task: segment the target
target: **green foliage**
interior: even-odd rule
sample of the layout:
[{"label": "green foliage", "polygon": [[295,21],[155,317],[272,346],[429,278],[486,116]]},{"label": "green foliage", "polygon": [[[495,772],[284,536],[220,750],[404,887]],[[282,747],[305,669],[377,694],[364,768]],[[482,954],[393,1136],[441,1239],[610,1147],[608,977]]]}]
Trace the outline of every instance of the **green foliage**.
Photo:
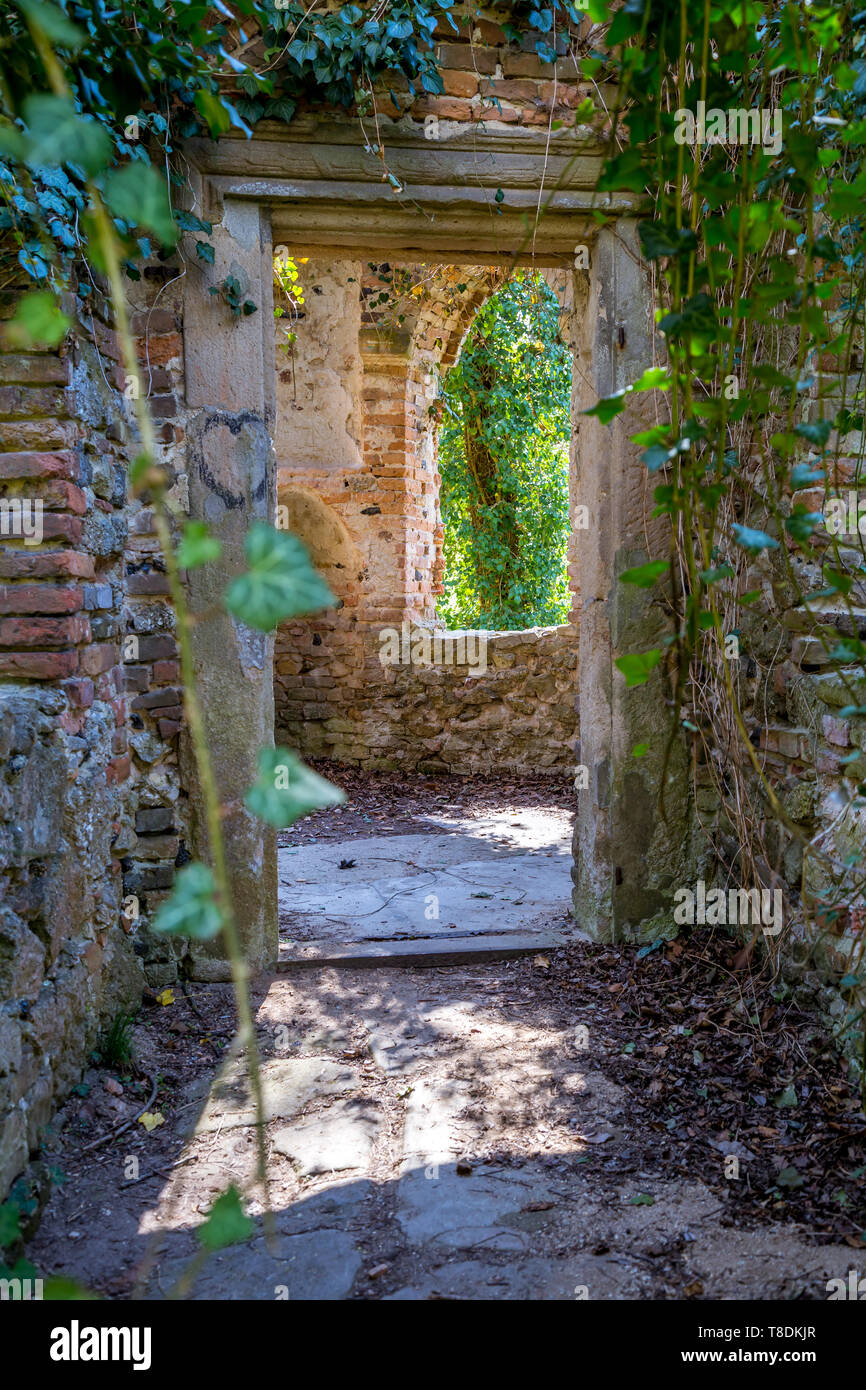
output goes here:
[{"label": "green foliage", "polygon": [[249,569],[231,583],[226,596],[226,605],[231,613],[249,626],[265,632],[271,631],[281,622],[293,617],[310,614],[333,605],[336,601],[328,587],[315,570],[305,545],[296,537],[260,522],[252,527],[244,542]]},{"label": "green foliage", "polygon": [[276,828],[285,828],[312,811],[341,803],[345,798],[344,792],[321,777],[301,762],[291,750],[281,747],[260,750],[257,780],[247,793],[244,804],[255,814]]},{"label": "green foliage", "polygon": [[219,298],[227,306],[234,317],[238,318],[251,315],[257,311],[257,304],[245,297],[243,288],[238,278],[233,275],[228,275],[218,285],[209,287],[209,293]]},{"label": "green foliage", "polygon": [[565,622],[569,607],[566,551],[569,528],[568,487],[571,369],[570,354],[559,338],[559,306],[555,295],[538,274],[519,271],[481,308],[455,366],[445,377],[442,394],[445,415],[439,437],[439,463],[442,480],[441,501],[444,527],[445,593],[439,611],[451,627],[504,629]]},{"label": "green foliage", "polygon": [[645,684],[651,673],[659,663],[662,654],[660,649],[655,649],[642,653],[631,653],[615,658],[615,664],[625,677],[627,687],[631,687]]},{"label": "green foliage", "polygon": [[178,564],[185,569],[193,569],[218,559],[222,550],[222,545],[218,538],[211,535],[207,523],[199,521],[191,521],[184,524],[182,538],[177,551]]},{"label": "green foliage", "polygon": [[5,338],[10,347],[25,350],[57,347],[63,340],[71,324],[69,317],[60,310],[55,295],[50,291],[34,291],[23,296],[19,301],[12,319],[6,325]]},{"label": "green foliage", "polygon": [[8,1201],[0,1205],[0,1248],[12,1247],[20,1238],[20,1211],[16,1203]]},{"label": "green foliage", "polygon": [[197,1228],[196,1235],[199,1242],[205,1250],[212,1252],[246,1240],[253,1234],[255,1228],[253,1222],[244,1211],[240,1193],[233,1183],[229,1188],[216,1199],[204,1223]]},{"label": "green foliage", "polygon": [[133,1014],[126,1012],[120,1012],[113,1019],[101,1038],[99,1046],[99,1058],[102,1065],[107,1067],[120,1068],[126,1066],[131,1060],[133,1052],[132,1032],[135,1019]]},{"label": "green foliage", "polygon": [[214,874],[208,866],[200,863],[189,863],[179,871],[171,897],[161,904],[153,921],[153,930],[162,934],[205,940],[215,937],[223,926],[223,913],[217,901]]}]

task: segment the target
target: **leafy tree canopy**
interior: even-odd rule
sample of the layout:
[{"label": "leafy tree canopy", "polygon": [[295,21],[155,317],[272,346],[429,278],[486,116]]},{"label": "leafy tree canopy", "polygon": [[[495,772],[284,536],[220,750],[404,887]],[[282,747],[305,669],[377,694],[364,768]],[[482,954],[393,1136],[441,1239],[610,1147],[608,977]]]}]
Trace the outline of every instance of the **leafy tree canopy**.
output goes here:
[{"label": "leafy tree canopy", "polygon": [[439,608],[451,627],[507,629],[567,622],[569,599],[566,551],[569,528],[568,483],[571,358],[559,335],[559,306],[555,294],[538,274],[519,271],[480,310],[458,360],[445,379],[443,390],[444,419],[439,440],[445,563],[445,594]]}]

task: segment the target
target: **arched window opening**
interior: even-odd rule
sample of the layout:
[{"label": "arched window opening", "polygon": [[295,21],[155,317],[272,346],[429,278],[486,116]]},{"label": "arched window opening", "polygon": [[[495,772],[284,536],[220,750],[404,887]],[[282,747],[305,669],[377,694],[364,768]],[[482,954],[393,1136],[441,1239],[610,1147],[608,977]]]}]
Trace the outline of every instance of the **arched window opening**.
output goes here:
[{"label": "arched window opening", "polygon": [[514,629],[567,623],[570,604],[567,558],[569,527],[569,466],[571,355],[560,337],[560,306],[555,294],[538,272],[518,271],[480,308],[455,365],[444,376],[441,395],[442,417],[438,445],[444,539],[444,590],[437,611],[450,628]]}]

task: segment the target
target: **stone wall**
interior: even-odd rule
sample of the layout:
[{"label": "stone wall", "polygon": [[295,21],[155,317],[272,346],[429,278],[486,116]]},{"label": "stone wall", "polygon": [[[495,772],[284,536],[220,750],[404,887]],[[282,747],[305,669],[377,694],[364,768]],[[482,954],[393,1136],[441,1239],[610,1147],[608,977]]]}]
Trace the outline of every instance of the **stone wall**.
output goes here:
[{"label": "stone wall", "polygon": [[[321,680],[329,665],[329,631],[319,622],[311,629],[296,625],[291,632],[294,660],[300,667],[290,685],[279,685],[277,737],[308,757],[326,757],[372,769],[405,768],[461,774],[498,770],[553,771],[575,765],[578,730],[575,693],[577,656],[576,634],[568,627],[505,632],[458,634],[425,625],[406,625],[393,631],[406,661],[382,665],[387,650],[375,637],[373,649],[358,650],[357,659],[367,679],[348,684],[341,678],[327,689],[327,703],[323,703]],[[444,658],[434,663],[436,637],[441,642]]]},{"label": "stone wall", "polygon": [[[55,1105],[76,1081],[102,1024],[140,1000],[144,976],[128,935],[134,924],[124,916],[121,859],[129,817],[130,759],[120,649],[124,584],[122,555],[126,532],[125,502],[124,415],[116,342],[105,303],[94,294],[91,310],[61,353],[0,354],[0,500],[8,505],[0,543],[0,1060],[0,1195],[34,1152]],[[28,537],[14,524],[14,505],[43,506],[41,532]],[[8,296],[2,310],[8,317],[14,297]]]}]

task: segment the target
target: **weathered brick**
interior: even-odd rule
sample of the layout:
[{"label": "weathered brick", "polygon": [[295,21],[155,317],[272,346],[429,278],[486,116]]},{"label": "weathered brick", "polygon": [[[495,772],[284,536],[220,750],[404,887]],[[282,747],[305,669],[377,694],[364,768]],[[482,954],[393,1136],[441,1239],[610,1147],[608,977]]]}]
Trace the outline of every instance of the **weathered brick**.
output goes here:
[{"label": "weathered brick", "polygon": [[478,78],[473,71],[442,70],[441,75],[445,94],[460,97],[471,97],[475,95],[478,89]]},{"label": "weathered brick", "polygon": [[156,860],[169,861],[173,865],[179,851],[179,840],[177,836],[165,835],[151,835],[141,838],[136,846],[136,855],[145,860]]},{"label": "weathered brick", "polygon": [[27,354],[7,353],[0,355],[0,383],[43,384],[58,384],[65,385],[68,379],[68,360],[49,354]]},{"label": "weathered brick", "polygon": [[131,757],[127,754],[110,759],[106,766],[106,779],[109,785],[115,784],[125,780],[129,777],[131,770]]},{"label": "weathered brick", "polygon": [[94,702],[94,686],[92,680],[85,678],[75,678],[64,683],[64,689],[70,702],[74,707],[84,709],[89,708]]},{"label": "weathered brick", "polygon": [[83,593],[81,588],[48,584],[0,584],[0,614],[13,614],[17,615],[74,613],[82,607]]},{"label": "weathered brick", "polygon": [[441,67],[453,70],[469,70],[492,75],[500,62],[500,55],[496,49],[481,47],[466,43],[444,42],[438,45],[438,59]]},{"label": "weathered brick", "polygon": [[844,748],[850,746],[850,725],[848,721],[839,719],[830,715],[823,715],[822,720],[822,728],[825,739],[831,744]]},{"label": "weathered brick", "polygon": [[156,834],[172,829],[174,811],[170,807],[141,808],[136,812],[135,823],[136,834]]},{"label": "weathered brick", "polygon": [[131,703],[131,708],[135,710],[142,709],[154,709],[166,706],[178,706],[180,699],[180,691],[174,688],[167,687],[136,696]]},{"label": "weathered brick", "polygon": [[71,550],[47,551],[21,548],[0,550],[0,578],[56,578],[63,577],[92,578],[94,574],[94,562],[92,557]]},{"label": "weathered brick", "polygon": [[8,648],[25,647],[31,648],[60,647],[90,640],[90,621],[81,613],[68,617],[11,617],[0,620],[0,646]]},{"label": "weathered brick", "polygon": [[78,670],[79,656],[77,651],[38,652],[0,651],[0,675],[12,677],[45,680],[57,679],[74,674]]},{"label": "weathered brick", "polygon": [[160,657],[177,656],[178,645],[174,638],[161,631],[151,637],[138,637],[138,651],[139,659],[143,662],[156,662]]},{"label": "weathered brick", "polygon": [[51,453],[35,451],[11,451],[0,454],[0,481],[59,479],[77,480],[80,471],[77,456],[71,451],[60,451]]},{"label": "weathered brick", "polygon": [[176,314],[170,310],[156,308],[135,313],[132,317],[131,322],[132,332],[137,335],[145,335],[149,338],[153,336],[177,332],[180,326]]},{"label": "weathered brick", "polygon": [[126,583],[127,591],[131,596],[152,595],[165,595],[169,593],[169,588],[167,576],[156,571],[151,572],[141,572],[128,576]]},{"label": "weathered brick", "polygon": [[147,343],[148,360],[155,364],[163,364],[174,358],[182,358],[183,352],[183,342],[179,333],[167,333],[169,334],[150,336]]},{"label": "weathered brick", "polygon": [[180,664],[176,661],[157,661],[153,667],[153,679],[156,684],[161,684],[164,682],[174,682],[178,680],[180,675]]},{"label": "weathered brick", "polygon": [[32,387],[16,384],[8,385],[0,385],[0,414],[4,420],[26,418],[62,418],[68,416],[69,412],[66,393],[63,389],[52,386],[40,386]]},{"label": "weathered brick", "polygon": [[95,644],[84,650],[81,655],[81,669],[88,675],[95,676],[115,665],[117,660],[117,648],[112,644],[104,643],[102,644]]},{"label": "weathered brick", "polygon": [[75,484],[67,480],[59,479],[52,479],[43,483],[34,494],[41,499],[45,510],[55,512],[66,511],[82,517],[87,512],[87,500],[81,489]]},{"label": "weathered brick", "polygon": [[49,451],[68,450],[76,441],[77,426],[71,422],[48,418],[39,420],[23,419],[12,421],[3,421],[0,430],[0,448],[11,451]]}]

